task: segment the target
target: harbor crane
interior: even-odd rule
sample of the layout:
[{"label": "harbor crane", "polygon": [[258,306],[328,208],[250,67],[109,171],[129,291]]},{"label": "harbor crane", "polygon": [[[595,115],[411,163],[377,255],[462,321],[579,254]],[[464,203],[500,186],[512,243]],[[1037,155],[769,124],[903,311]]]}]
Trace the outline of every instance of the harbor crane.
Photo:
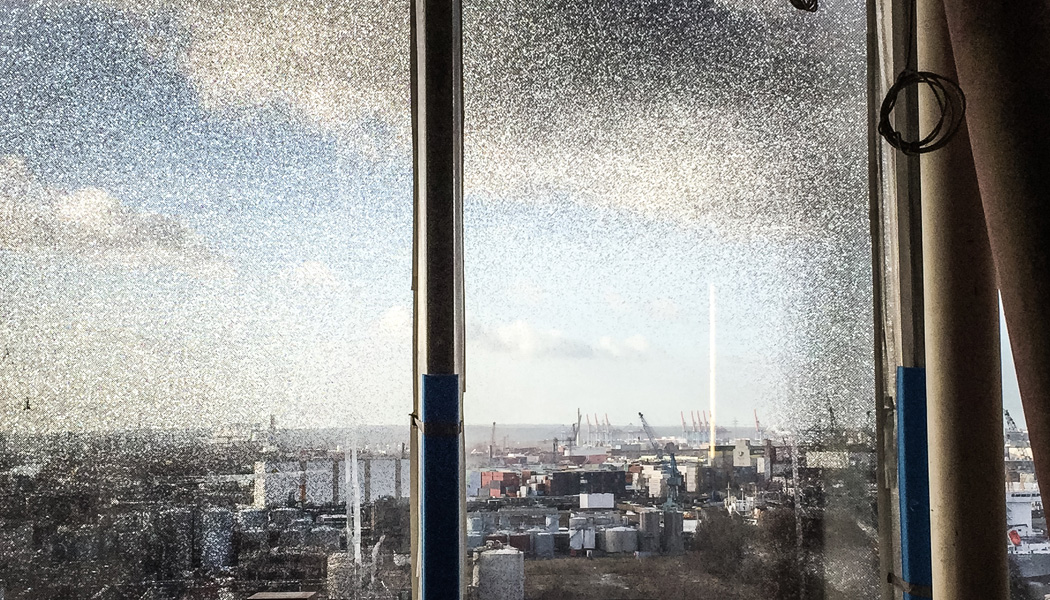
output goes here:
[{"label": "harbor crane", "polygon": [[[661,448],[652,429],[641,412],[638,412],[643,429],[647,436],[654,451],[661,462],[664,470],[668,477],[668,491],[664,509],[667,510],[677,508],[679,491],[682,484],[682,480],[674,453],[674,445],[670,443],[665,448]],[[663,460],[665,449],[668,456],[668,462]]]}]

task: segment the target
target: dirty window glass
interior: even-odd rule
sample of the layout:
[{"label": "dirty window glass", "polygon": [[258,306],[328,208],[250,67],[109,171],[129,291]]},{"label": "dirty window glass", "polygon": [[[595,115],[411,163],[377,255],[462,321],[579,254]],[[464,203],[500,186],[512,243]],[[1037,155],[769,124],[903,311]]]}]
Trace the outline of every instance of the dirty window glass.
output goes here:
[{"label": "dirty window glass", "polygon": [[874,497],[872,317],[867,208],[863,5],[832,0],[810,15],[783,2],[630,0],[626,2],[481,0],[465,2],[465,205],[468,351],[468,537],[478,586],[513,566],[513,549],[520,551],[525,598],[875,598],[878,593]]},{"label": "dirty window glass", "polygon": [[373,569],[365,585],[396,595],[407,588],[407,414],[411,409],[411,153],[408,97],[407,2],[231,2],[224,0],[0,1],[0,269],[0,598],[245,598],[257,592],[345,590],[361,581],[351,576],[361,563]]}]

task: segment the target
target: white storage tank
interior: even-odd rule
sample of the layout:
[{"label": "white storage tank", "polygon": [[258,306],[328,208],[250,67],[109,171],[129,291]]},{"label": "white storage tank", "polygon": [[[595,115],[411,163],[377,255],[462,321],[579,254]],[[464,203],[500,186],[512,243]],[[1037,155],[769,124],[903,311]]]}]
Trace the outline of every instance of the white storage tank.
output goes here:
[{"label": "white storage tank", "polygon": [[605,546],[604,550],[609,553],[635,553],[638,549],[638,531],[630,527],[615,527],[604,530]]},{"label": "white storage tank", "polygon": [[479,553],[475,562],[473,583],[477,590],[477,600],[524,600],[524,554],[517,549],[505,548],[506,549],[490,550]]},{"label": "white storage tank", "polygon": [[575,550],[583,550],[594,549],[596,540],[595,529],[591,528],[583,528],[579,529],[569,529],[569,535],[570,549]]}]

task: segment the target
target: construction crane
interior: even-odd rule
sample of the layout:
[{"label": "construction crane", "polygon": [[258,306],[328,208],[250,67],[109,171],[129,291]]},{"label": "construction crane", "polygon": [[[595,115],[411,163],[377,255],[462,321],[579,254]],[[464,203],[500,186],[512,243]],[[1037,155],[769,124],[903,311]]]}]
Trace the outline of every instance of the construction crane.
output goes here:
[{"label": "construction crane", "polygon": [[[661,448],[656,440],[655,434],[642,413],[638,412],[643,429],[647,436],[653,449],[657,453],[657,457],[661,462],[664,471],[668,478],[668,492],[666,501],[663,507],[665,510],[677,508],[679,491],[682,484],[681,474],[679,472],[673,449],[673,444],[668,444],[666,448]],[[668,461],[663,461],[663,456],[665,449],[668,455]]]},{"label": "construction crane", "polygon": [[1004,410],[1005,431],[1008,433],[1020,432],[1020,430],[1012,416],[1010,415],[1009,410]]}]

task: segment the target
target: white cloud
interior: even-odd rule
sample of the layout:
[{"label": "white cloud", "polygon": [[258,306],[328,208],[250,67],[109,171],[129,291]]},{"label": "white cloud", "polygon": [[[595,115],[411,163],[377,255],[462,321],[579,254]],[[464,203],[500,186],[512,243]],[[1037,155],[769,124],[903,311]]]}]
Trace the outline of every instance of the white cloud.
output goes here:
[{"label": "white cloud", "polygon": [[410,336],[413,319],[412,309],[406,306],[398,305],[386,309],[381,315],[378,321],[378,327],[381,332],[385,334],[390,334],[401,337]]},{"label": "white cloud", "polygon": [[222,259],[206,247],[193,231],[182,222],[167,216],[130,208],[104,190],[88,187],[68,192],[45,185],[36,179],[20,157],[0,155],[0,248],[16,251],[55,250],[77,254],[90,259],[136,267],[166,265],[201,273],[217,274],[229,268]]},{"label": "white cloud", "polygon": [[339,286],[340,280],[333,270],[324,263],[317,261],[305,261],[286,270],[282,274],[282,278],[299,285],[308,287],[335,288]]},{"label": "white cloud", "polygon": [[[625,208],[647,216],[673,219],[703,227],[717,226],[725,235],[797,235],[808,230],[824,231],[828,216],[813,210],[798,187],[813,177],[799,175],[799,156],[808,140],[783,125],[779,116],[795,106],[790,97],[762,98],[745,109],[730,101],[742,83],[726,82],[707,93],[629,100],[615,84],[592,88],[572,84],[587,65],[559,59],[537,62],[529,49],[548,47],[515,30],[516,20],[542,15],[535,6],[505,13],[485,4],[475,7],[481,20],[466,41],[472,46],[464,65],[476,85],[465,90],[470,99],[465,187],[480,197],[533,201],[557,194],[585,203]],[[201,103],[210,110],[253,117],[280,113],[337,133],[361,150],[403,157],[410,139],[409,98],[409,16],[405,6],[385,0],[340,0],[244,2],[229,0],[94,0],[136,13],[144,23],[173,21],[175,31],[159,35],[154,27],[143,25],[142,46],[154,56],[168,56],[196,90]],[[516,67],[545,65],[540,84],[530,83],[536,73],[519,74]],[[564,44],[569,53],[584,39],[554,37],[549,44]],[[716,0],[740,8],[763,5],[757,0]],[[680,84],[702,85],[703,73]],[[776,132],[754,143],[757,131]]]},{"label": "white cloud", "polygon": [[176,64],[196,89],[203,104],[211,110],[240,112],[248,116],[258,112],[290,109],[294,115],[314,125],[352,133],[348,140],[368,143],[368,136],[359,135],[362,123],[381,123],[406,144],[410,133],[408,55],[409,16],[407,6],[380,0],[298,2],[294,0],[247,2],[227,0],[96,0],[156,21],[173,16],[180,31],[162,40],[144,26],[143,43],[154,56],[176,55]]},{"label": "white cloud", "polygon": [[528,279],[520,278],[508,287],[507,292],[509,296],[531,306],[537,306],[541,304],[547,296],[547,291],[533,281]]},{"label": "white cloud", "polygon": [[655,318],[667,321],[675,320],[679,317],[681,310],[678,304],[673,300],[666,298],[662,298],[651,301],[647,307],[651,315]]},{"label": "white cloud", "polygon": [[607,292],[604,298],[605,303],[609,308],[618,313],[624,313],[629,312],[632,308],[631,304],[620,294],[616,292]]},{"label": "white cloud", "polygon": [[648,355],[652,349],[648,341],[643,335],[634,335],[621,340],[610,336],[604,336],[592,343],[568,336],[561,330],[550,328],[540,328],[524,320],[518,320],[513,322],[489,327],[470,322],[468,337],[469,344],[486,348],[490,350],[526,357],[592,358],[597,357],[626,358],[637,359]]},{"label": "white cloud", "polygon": [[597,342],[596,349],[601,353],[612,357],[621,358],[640,358],[644,357],[649,353],[651,348],[647,339],[638,333],[622,340],[618,340],[610,336],[604,336]]},{"label": "white cloud", "polygon": [[584,342],[567,337],[564,333],[556,329],[540,329],[522,319],[511,323],[488,327],[471,324],[470,341],[497,351],[505,352],[529,357],[542,356],[585,357],[593,354],[592,348]]}]

